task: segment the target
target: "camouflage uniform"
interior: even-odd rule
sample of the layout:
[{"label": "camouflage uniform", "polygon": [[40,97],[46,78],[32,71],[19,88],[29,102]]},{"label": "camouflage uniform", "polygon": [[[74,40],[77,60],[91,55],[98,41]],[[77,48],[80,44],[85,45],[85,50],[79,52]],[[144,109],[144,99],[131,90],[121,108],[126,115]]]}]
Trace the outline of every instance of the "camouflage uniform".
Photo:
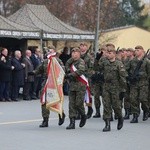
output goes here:
[{"label": "camouflage uniform", "polygon": [[[76,117],[76,113],[77,111],[79,112],[81,116],[85,115],[84,100],[85,93],[86,89],[86,86],[82,83],[79,81],[78,82],[77,76],[79,76],[85,73],[85,65],[84,61],[80,58],[79,60],[75,61],[71,58],[66,62],[66,69],[67,73],[71,73],[72,75],[72,79],[69,79],[69,88],[70,86],[69,91],[69,118],[74,118]],[[73,72],[71,72],[71,65],[74,65],[76,67],[77,71]]]},{"label": "camouflage uniform", "polygon": [[[42,80],[43,80],[40,93],[42,93],[43,90],[47,80],[47,73],[48,59],[45,59],[41,65],[36,69],[35,73],[37,74],[41,74],[42,76]],[[42,117],[47,119],[48,120],[50,113],[50,111],[46,108],[46,104],[47,103],[41,105],[42,114]],[[57,57],[56,58],[57,60],[64,70],[65,70],[65,68],[62,61]]]},{"label": "camouflage uniform", "polygon": [[126,79],[127,74],[125,70],[124,66],[121,61],[115,60],[114,62],[106,61],[101,62],[103,63],[99,63],[100,67],[100,69],[102,69],[104,73],[104,77],[103,94],[102,93],[104,109],[103,114],[103,118],[104,120],[109,119],[109,120],[111,119],[112,109],[113,107],[115,114],[119,117],[117,118],[122,118],[122,109],[120,103],[119,97],[120,87],[125,88],[126,86]]},{"label": "camouflage uniform", "polygon": [[[84,60],[85,64],[85,74],[84,72],[85,76],[89,79],[88,80],[91,88],[91,83],[90,78],[92,74],[93,68],[94,63],[92,57],[91,56],[88,52],[88,50],[86,53],[81,55],[81,58]],[[90,103],[86,103],[86,104],[88,107],[87,118],[90,118],[92,116],[93,110],[92,106],[92,102]]]},{"label": "camouflage uniform", "polygon": [[[129,119],[129,117],[131,112],[130,99],[129,95],[130,93],[130,86],[128,82],[127,83],[127,88],[126,89],[122,89],[122,91],[120,93],[121,106],[124,107],[122,106],[123,100],[124,97],[124,104],[125,114],[124,119]],[[126,59],[122,59],[122,63],[124,64],[126,70],[126,72],[130,61],[128,57]]]},{"label": "camouflage uniform", "polygon": [[[145,115],[146,112],[147,114],[149,110],[148,101],[148,90],[149,92],[148,83],[149,85],[148,80],[150,76],[150,61],[146,58],[145,58],[141,67],[139,71],[139,74],[138,81],[133,84],[134,83],[130,83],[130,93],[131,109],[131,113],[132,113],[134,118],[139,116],[140,112],[140,102],[142,105],[142,111],[143,109]],[[137,65],[140,60],[139,60],[136,58],[134,58],[134,59],[130,61],[129,67],[128,69],[130,74],[132,75]],[[144,116],[143,117],[143,122],[144,120]],[[131,122],[132,124],[132,121]]]},{"label": "camouflage uniform", "polygon": [[[92,90],[94,97],[94,103],[96,111],[96,114],[92,117],[97,118],[96,116],[97,116],[101,117],[100,112],[101,101],[100,100],[100,96],[102,96],[103,82],[102,80],[97,81],[99,80],[92,81],[91,79],[92,86],[93,92]],[[102,56],[100,59],[101,60],[95,60],[94,65],[94,69],[95,73],[98,72],[99,72],[99,68],[99,63],[107,60],[108,59]],[[100,71],[101,74],[103,72],[101,71]]]}]

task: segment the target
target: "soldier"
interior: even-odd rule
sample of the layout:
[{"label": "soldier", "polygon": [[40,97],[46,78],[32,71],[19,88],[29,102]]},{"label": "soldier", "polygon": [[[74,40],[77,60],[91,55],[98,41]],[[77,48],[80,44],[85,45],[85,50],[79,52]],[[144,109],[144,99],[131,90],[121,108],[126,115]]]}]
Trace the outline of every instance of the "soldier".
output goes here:
[{"label": "soldier", "polygon": [[[129,94],[130,96],[130,85],[128,81],[127,82],[127,87],[124,97],[124,105],[125,113],[124,120],[130,119],[131,112],[130,99]],[[134,58],[134,49],[130,48],[129,47],[126,51],[126,56],[127,56],[124,60],[123,58],[123,62],[127,70],[130,61]]]},{"label": "soldier", "polygon": [[[123,101],[124,103],[125,114],[124,119],[129,119],[129,115],[130,109],[129,103],[126,102],[129,102],[128,97],[130,97],[126,94],[129,93],[129,88],[125,89],[121,89],[119,96],[120,94],[119,98],[120,97],[121,106],[123,107]],[[128,54],[128,52],[126,48],[123,48],[119,50],[121,55],[121,60],[119,61],[122,61],[123,65],[124,63],[125,69],[126,69],[129,62],[129,58],[127,54]]]},{"label": "soldier", "polygon": [[[148,80],[150,76],[150,62],[146,57],[143,61],[144,54],[144,50],[143,47],[139,45],[135,47],[135,57],[132,61],[131,59],[128,70],[129,71],[130,91],[131,110],[132,115],[133,113],[133,118],[130,123],[138,123],[138,119],[140,112],[140,102],[141,104],[143,112],[144,110],[143,117],[143,121],[146,121],[148,118],[149,111],[148,100]],[[142,64],[139,69],[137,74],[138,74],[137,76],[133,78],[133,75],[137,66],[142,60],[142,63]]]},{"label": "soldier", "polygon": [[91,80],[92,86],[93,92],[92,90],[94,97],[94,103],[96,111],[95,116],[94,114],[93,118],[99,118],[101,117],[100,110],[101,103],[100,98],[101,95],[102,97],[102,90],[103,80],[103,76],[102,72],[99,72],[99,69],[98,64],[100,60],[104,57],[105,57],[107,48],[105,47],[107,46],[102,46],[100,50],[96,55],[95,61],[94,64],[94,71],[92,77],[91,75]]},{"label": "soldier", "polygon": [[[43,79],[41,92],[42,94],[42,92],[47,80],[47,73],[48,59],[45,59],[41,65],[36,69],[35,74],[41,74]],[[50,112],[46,107],[46,103],[45,103],[41,105],[42,113],[43,120],[39,127],[48,127],[48,123]],[[50,46],[48,50],[47,55],[49,54],[53,54],[56,53],[56,50],[54,46]],[[60,115],[59,116],[59,120],[58,125],[62,125],[63,124],[65,119],[65,115],[63,111],[62,117],[62,119]],[[55,56],[57,60],[64,70],[65,70],[65,68],[62,62],[59,58]]]},{"label": "soldier", "polygon": [[[90,79],[92,74],[93,68],[94,61],[93,63],[92,58],[88,52],[88,47],[87,43],[84,42],[80,44],[81,56],[81,57],[85,62],[85,76],[89,79]],[[88,106],[87,118],[90,118],[92,116],[93,110],[92,105],[92,101],[88,103],[85,104]]]},{"label": "soldier", "polygon": [[[86,87],[84,83],[80,81],[83,79],[80,80],[80,76],[84,74],[85,72],[85,61],[80,58],[81,56],[80,49],[78,48],[73,48],[72,50],[71,57],[66,63],[66,70],[67,74],[66,77],[69,81],[69,88],[70,86],[69,93],[69,114],[70,122],[69,126],[66,127],[66,129],[75,129],[75,122],[76,112],[78,111],[81,116],[81,120],[79,126],[82,127],[84,126],[86,122],[86,118],[84,104],[84,100],[86,89]],[[75,71],[73,68],[74,66],[76,69]]]},{"label": "soldier", "polygon": [[103,118],[105,122],[105,126],[103,130],[103,132],[111,131],[110,122],[112,112],[112,108],[114,111],[116,116],[117,114],[118,118],[118,122],[117,129],[120,130],[123,126],[122,108],[121,107],[119,98],[120,88],[120,87],[125,88],[126,86],[126,78],[127,74],[125,70],[124,66],[120,60],[119,62],[116,58],[116,54],[115,49],[113,46],[107,46],[107,57],[108,61],[104,61],[99,63],[100,67],[100,69],[102,69],[104,73],[104,79],[103,92],[102,97],[103,95],[103,107],[104,105],[103,114]]}]

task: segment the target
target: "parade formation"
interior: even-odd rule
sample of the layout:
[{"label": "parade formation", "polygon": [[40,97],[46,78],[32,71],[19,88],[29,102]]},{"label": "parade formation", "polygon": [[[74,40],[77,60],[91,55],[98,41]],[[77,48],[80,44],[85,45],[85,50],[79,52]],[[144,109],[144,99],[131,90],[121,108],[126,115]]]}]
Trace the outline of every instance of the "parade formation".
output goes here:
[{"label": "parade formation", "polygon": [[[76,120],[80,120],[79,127],[88,126],[87,119],[93,118],[103,118],[105,125],[102,131],[104,132],[111,131],[111,123],[114,119],[118,120],[117,129],[120,130],[123,126],[125,120],[131,119],[130,123],[138,123],[138,118],[140,114],[143,114],[143,121],[147,121],[150,116],[150,69],[149,50],[145,51],[143,47],[140,45],[135,46],[135,48],[118,48],[117,51],[114,44],[110,43],[101,46],[95,56],[92,55],[86,42],[81,42],[78,47],[71,48],[70,55],[66,54],[68,58],[63,65],[63,59],[65,59],[65,54],[64,57],[57,54],[57,50],[54,46],[50,46],[46,49],[43,60],[42,58],[40,50],[36,48],[33,55],[30,50],[25,50],[25,57],[21,60],[21,52],[17,49],[13,55],[9,57],[7,48],[2,48],[0,58],[0,101],[18,101],[19,90],[23,85],[23,100],[40,99],[41,101],[41,111],[43,120],[39,127],[41,128],[48,127],[49,116],[51,111],[57,112],[59,120],[58,124],[59,126],[64,123],[66,115],[63,106],[64,96],[63,92],[66,91],[66,85],[68,90],[69,104],[69,116],[70,122],[66,129],[68,130],[76,128]],[[94,105],[96,111],[94,115],[92,105]],[[103,114],[99,113],[101,108],[103,108]],[[124,108],[125,114],[122,112]],[[87,106],[87,112],[85,111]]]}]

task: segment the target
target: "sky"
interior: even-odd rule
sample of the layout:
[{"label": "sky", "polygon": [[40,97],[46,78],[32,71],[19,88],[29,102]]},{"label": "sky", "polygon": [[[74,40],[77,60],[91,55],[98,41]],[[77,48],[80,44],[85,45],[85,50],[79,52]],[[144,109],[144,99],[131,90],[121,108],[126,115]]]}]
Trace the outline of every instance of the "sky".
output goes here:
[{"label": "sky", "polygon": [[150,0],[145,0],[143,1],[148,3],[149,2],[150,4]]}]

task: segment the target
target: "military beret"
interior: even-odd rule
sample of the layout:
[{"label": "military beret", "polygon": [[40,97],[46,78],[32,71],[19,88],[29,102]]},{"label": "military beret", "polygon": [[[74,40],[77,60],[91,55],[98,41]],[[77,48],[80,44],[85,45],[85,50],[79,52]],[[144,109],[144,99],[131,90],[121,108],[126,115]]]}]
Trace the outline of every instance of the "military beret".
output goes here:
[{"label": "military beret", "polygon": [[47,48],[50,49],[56,50],[55,46],[52,45]]},{"label": "military beret", "polygon": [[75,51],[73,52],[81,52],[79,48],[78,47],[74,47],[71,51],[71,52]]},{"label": "military beret", "polygon": [[111,43],[107,43],[106,46],[107,47],[111,47],[115,48],[115,45]]},{"label": "military beret", "polygon": [[132,48],[128,48],[127,51],[134,52],[134,49]]},{"label": "military beret", "polygon": [[86,46],[87,46],[89,45],[85,42],[81,42],[80,45],[81,47],[81,45]]},{"label": "military beret", "polygon": [[116,52],[115,48],[111,47],[107,47],[107,52]]},{"label": "military beret", "polygon": [[140,49],[144,50],[144,48],[142,46],[138,45],[134,48],[136,49]]}]

